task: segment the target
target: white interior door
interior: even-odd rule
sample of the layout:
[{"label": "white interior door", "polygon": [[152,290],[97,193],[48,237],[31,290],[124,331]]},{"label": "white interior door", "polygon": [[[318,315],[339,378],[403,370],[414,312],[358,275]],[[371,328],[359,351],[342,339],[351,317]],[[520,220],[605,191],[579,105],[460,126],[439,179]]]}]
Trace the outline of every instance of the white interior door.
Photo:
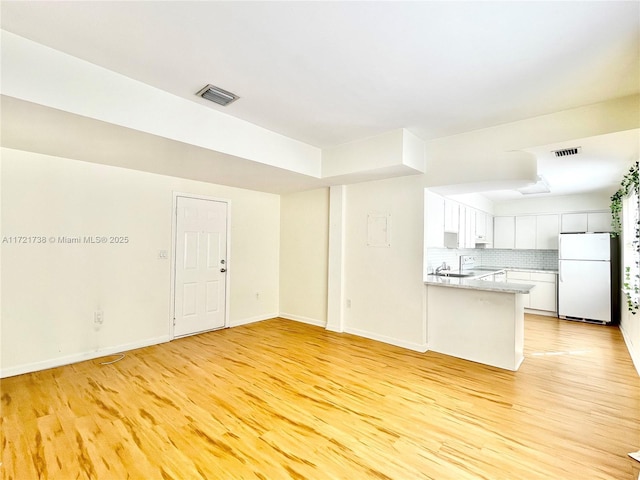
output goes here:
[{"label": "white interior door", "polygon": [[178,337],[224,327],[226,315],[227,223],[227,204],[223,202],[178,196],[176,200],[177,209],[174,265],[175,269],[174,308],[174,337]]}]

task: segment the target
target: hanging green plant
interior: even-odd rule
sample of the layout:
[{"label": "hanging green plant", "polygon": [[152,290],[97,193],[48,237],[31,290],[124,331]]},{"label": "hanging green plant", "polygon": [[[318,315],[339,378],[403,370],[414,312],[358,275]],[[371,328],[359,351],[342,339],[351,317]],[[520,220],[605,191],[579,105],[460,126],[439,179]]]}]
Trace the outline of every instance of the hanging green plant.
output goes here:
[{"label": "hanging green plant", "polygon": [[[640,196],[639,177],[639,163],[635,162],[628,172],[623,178],[620,189],[612,195],[611,200],[612,226],[612,231],[611,235],[615,237],[619,236],[622,231],[622,213],[623,199],[633,193]],[[640,288],[640,274],[637,273],[632,276],[630,266],[625,267],[623,287],[627,298],[627,303],[628,309],[632,314],[636,314],[640,306],[638,301]],[[635,230],[632,239],[632,251],[637,253],[634,260],[636,266],[636,272],[640,272],[640,261],[637,254],[640,248],[640,220],[637,216],[634,220]]]},{"label": "hanging green plant", "polygon": [[[638,162],[635,162],[628,172],[623,178],[620,189],[612,195],[611,200],[612,226],[612,236],[619,236],[622,230],[622,203],[624,198],[633,192],[638,193],[639,187],[639,177]],[[636,239],[638,239],[638,228],[636,225]]]}]

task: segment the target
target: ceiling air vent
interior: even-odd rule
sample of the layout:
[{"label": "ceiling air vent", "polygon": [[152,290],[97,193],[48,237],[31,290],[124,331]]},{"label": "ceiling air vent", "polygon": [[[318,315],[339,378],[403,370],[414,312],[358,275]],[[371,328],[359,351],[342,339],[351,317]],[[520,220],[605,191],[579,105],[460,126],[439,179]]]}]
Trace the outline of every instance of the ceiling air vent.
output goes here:
[{"label": "ceiling air vent", "polygon": [[200,90],[197,95],[220,105],[225,106],[233,102],[239,98],[239,96],[224,90],[218,87],[209,84]]},{"label": "ceiling air vent", "polygon": [[574,155],[581,153],[582,148],[580,147],[571,147],[573,148],[569,148],[552,151],[552,153],[554,153],[556,157],[563,157],[567,156]]}]

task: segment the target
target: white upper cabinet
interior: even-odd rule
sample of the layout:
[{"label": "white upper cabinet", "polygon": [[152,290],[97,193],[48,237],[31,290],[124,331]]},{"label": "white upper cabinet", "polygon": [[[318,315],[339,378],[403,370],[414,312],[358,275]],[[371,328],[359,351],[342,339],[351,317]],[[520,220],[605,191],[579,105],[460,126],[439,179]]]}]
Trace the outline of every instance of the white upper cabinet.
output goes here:
[{"label": "white upper cabinet", "polygon": [[482,240],[486,240],[487,234],[487,223],[486,219],[487,215],[486,213],[478,210],[476,210],[475,215],[475,229],[476,239]]},{"label": "white upper cabinet", "polygon": [[588,220],[588,214],[585,212],[581,213],[566,213],[562,214],[561,219],[561,232],[564,233],[585,232],[589,229],[587,228]]},{"label": "white upper cabinet", "polygon": [[448,199],[444,199],[444,231],[452,233],[458,233],[459,229],[459,209],[460,207],[458,203],[454,201]]},{"label": "white upper cabinet", "polygon": [[499,249],[513,249],[515,246],[515,217],[512,216],[494,217],[494,248]]},{"label": "white upper cabinet", "polygon": [[494,241],[494,216],[490,214],[486,214],[486,237],[487,245],[485,245],[489,248],[493,247]]},{"label": "white upper cabinet", "polygon": [[536,249],[536,216],[529,215],[527,216],[519,216],[515,217],[515,249]]},{"label": "white upper cabinet", "polygon": [[581,212],[579,213],[564,213],[561,217],[561,233],[567,233],[594,232],[611,232],[611,212]]},{"label": "white upper cabinet", "polygon": [[476,210],[470,207],[465,207],[466,211],[465,218],[466,229],[465,236],[465,248],[475,248],[476,232]]},{"label": "white upper cabinet", "polygon": [[587,222],[588,231],[601,233],[602,232],[611,232],[612,228],[612,217],[611,212],[589,212]]},{"label": "white upper cabinet", "polygon": [[536,249],[558,249],[559,225],[560,220],[558,214],[547,214],[536,216],[537,227],[536,230]]},{"label": "white upper cabinet", "polygon": [[493,219],[494,223],[494,233],[493,244],[494,248],[515,249],[558,249],[559,222],[559,215],[555,214],[549,214],[547,215],[531,215],[496,217]]},{"label": "white upper cabinet", "polygon": [[[471,249],[475,248],[478,237],[482,238],[484,244],[486,236],[493,238],[493,217],[476,209],[441,196],[426,189],[424,198],[425,208],[424,244],[425,248],[460,248]],[[491,234],[486,230],[488,226]]]}]

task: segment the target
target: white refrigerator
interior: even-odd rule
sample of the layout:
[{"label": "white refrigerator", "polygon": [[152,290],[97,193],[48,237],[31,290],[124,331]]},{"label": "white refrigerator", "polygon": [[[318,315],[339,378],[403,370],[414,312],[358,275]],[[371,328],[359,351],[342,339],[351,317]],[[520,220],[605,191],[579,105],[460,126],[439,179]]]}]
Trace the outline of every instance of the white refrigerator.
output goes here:
[{"label": "white refrigerator", "polygon": [[608,233],[568,233],[560,235],[559,244],[558,315],[562,318],[592,321],[609,324],[617,322],[617,303],[616,299],[617,291],[617,250],[615,242]]}]

